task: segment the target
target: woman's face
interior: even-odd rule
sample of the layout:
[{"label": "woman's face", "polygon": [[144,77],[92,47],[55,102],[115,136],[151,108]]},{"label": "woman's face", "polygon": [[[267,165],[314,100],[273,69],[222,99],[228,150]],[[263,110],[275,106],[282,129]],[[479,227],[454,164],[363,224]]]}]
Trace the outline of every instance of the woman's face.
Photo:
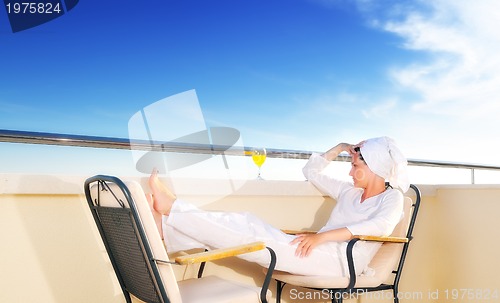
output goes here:
[{"label": "woman's face", "polygon": [[351,165],[351,169],[349,174],[353,179],[354,186],[360,188],[366,188],[366,187],[368,183],[369,175],[370,177],[372,173],[371,171],[366,164],[362,159],[360,159],[359,153],[356,153],[352,155]]}]

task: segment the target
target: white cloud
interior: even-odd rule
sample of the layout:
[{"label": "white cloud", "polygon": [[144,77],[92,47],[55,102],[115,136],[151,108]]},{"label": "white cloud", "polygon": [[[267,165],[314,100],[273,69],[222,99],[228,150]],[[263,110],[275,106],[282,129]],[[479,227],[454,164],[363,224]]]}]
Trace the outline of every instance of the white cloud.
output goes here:
[{"label": "white cloud", "polygon": [[383,102],[379,103],[372,107],[367,110],[363,110],[362,112],[365,117],[369,119],[372,118],[382,118],[387,117],[396,106],[397,104],[397,100],[393,98]]},{"label": "white cloud", "polygon": [[[500,140],[495,140],[499,127],[497,121],[500,111],[500,3],[496,0],[471,1],[467,0],[443,0],[385,1],[357,0],[357,6],[369,24],[400,37],[402,42],[401,47],[423,56],[413,56],[413,61],[403,65],[389,67],[389,76],[395,86],[372,91],[364,90],[360,92],[334,90],[299,97],[293,102],[296,109],[288,118],[280,117],[279,129],[273,129],[278,133],[289,133],[289,129],[300,129],[286,138],[286,147],[307,149],[309,143],[316,151],[342,140],[350,142],[375,136],[386,135],[395,138],[409,158],[478,163],[500,164]],[[316,0],[324,5],[348,5],[344,0]],[[285,138],[275,138],[271,146],[278,145]]]},{"label": "white cloud", "polygon": [[427,52],[431,58],[425,62],[418,62],[392,70],[392,75],[397,83],[418,93],[422,98],[413,108],[418,111],[457,116],[468,118],[483,118],[499,112],[500,90],[500,59],[498,55],[500,51],[500,2],[493,0],[485,0],[480,2],[463,0],[440,0],[423,2],[431,9],[411,10],[406,11],[402,20],[386,20],[383,24],[383,29],[401,36],[404,40],[403,47],[412,50]]},{"label": "white cloud", "polygon": [[415,56],[412,62],[390,68],[389,76],[396,86],[385,96],[378,96],[374,103],[380,104],[364,111],[365,117],[374,119],[378,116],[390,118],[391,122],[386,124],[387,128],[410,153],[409,157],[450,161],[479,163],[500,164],[500,140],[496,140],[500,113],[500,29],[500,2],[493,0],[472,1],[464,0],[442,0],[384,1],[384,5],[377,1],[365,0],[357,0],[358,8],[364,15],[370,25],[398,36],[402,39],[401,47],[422,56]]}]

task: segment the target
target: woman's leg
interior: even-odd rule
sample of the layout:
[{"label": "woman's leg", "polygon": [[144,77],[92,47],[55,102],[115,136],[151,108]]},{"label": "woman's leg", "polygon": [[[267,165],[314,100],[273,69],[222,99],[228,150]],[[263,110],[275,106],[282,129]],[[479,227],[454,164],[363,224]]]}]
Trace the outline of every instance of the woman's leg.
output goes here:
[{"label": "woman's leg", "polygon": [[[199,247],[220,248],[234,246],[259,241],[263,241],[276,252],[278,259],[276,269],[304,275],[343,275],[343,269],[337,253],[337,243],[328,243],[317,247],[309,257],[301,258],[295,256],[296,245],[288,244],[295,238],[268,224],[259,218],[248,213],[210,212],[202,210],[191,204],[176,199],[175,195],[159,181],[156,174],[152,174],[149,184],[153,193],[153,208],[159,213],[163,214],[163,234],[169,252]],[[257,252],[241,255],[241,258],[267,267],[270,261],[269,253],[265,250]]]},{"label": "woman's leg", "polygon": [[158,179],[158,171],[155,169],[152,173],[149,179],[149,186],[152,191],[153,199],[153,207],[155,211],[162,215],[168,216],[173,204],[177,197]]},{"label": "woman's leg", "polygon": [[[297,274],[310,275],[343,275],[344,271],[340,262],[338,244],[333,242],[316,247],[310,256],[301,258],[294,255],[297,245],[289,244],[295,237],[287,234],[249,213],[220,212],[204,211],[191,204],[178,199],[173,205],[169,216],[164,218],[163,226],[165,242],[170,251],[184,250],[197,247],[220,248],[235,246],[258,241],[263,241],[266,245],[274,250],[277,256],[277,262],[276,269]],[[257,263],[265,267],[269,266],[270,258],[267,249],[256,252],[238,256],[248,261]]]},{"label": "woman's leg", "polygon": [[146,199],[148,202],[150,208],[153,215],[153,217],[159,233],[163,241],[162,219],[162,215],[154,209],[154,202],[153,195],[151,194],[146,194]]},{"label": "woman's leg", "polygon": [[169,214],[172,205],[176,198],[176,196],[163,184],[162,184],[158,178],[158,171],[154,169],[149,179],[149,186],[153,193],[145,195],[148,202],[156,224],[158,230],[160,234],[162,239],[164,239],[164,234],[162,226],[162,217]]}]

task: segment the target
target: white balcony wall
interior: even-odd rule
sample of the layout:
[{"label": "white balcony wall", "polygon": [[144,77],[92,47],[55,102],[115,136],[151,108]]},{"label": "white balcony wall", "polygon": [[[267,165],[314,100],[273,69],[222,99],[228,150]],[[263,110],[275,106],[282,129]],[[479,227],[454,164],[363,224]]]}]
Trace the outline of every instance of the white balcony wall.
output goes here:
[{"label": "white balcony wall", "polygon": [[[0,253],[0,302],[44,302],[48,303],[71,302],[125,302],[83,195],[83,181],[88,176],[11,174],[1,174],[0,179],[0,238],[2,242]],[[500,264],[497,232],[500,228],[500,185],[420,185],[423,195],[420,212],[400,286],[402,302],[500,302],[500,281],[497,277]],[[205,209],[253,212],[278,227],[288,229],[317,229],[325,222],[335,202],[323,196],[306,181],[245,181],[238,190],[227,196],[227,181],[184,179],[177,182],[177,195],[195,202]],[[207,266],[206,274],[223,274],[248,283],[260,283],[263,278],[261,267],[236,259],[215,262]],[[358,302],[393,302],[389,291],[386,295],[364,295]],[[177,268],[178,279],[193,276],[196,268]],[[293,295],[284,302],[327,302],[327,300],[301,300]],[[146,187],[146,179],[135,176],[128,178],[138,180]],[[291,289],[288,285],[284,292]]]}]

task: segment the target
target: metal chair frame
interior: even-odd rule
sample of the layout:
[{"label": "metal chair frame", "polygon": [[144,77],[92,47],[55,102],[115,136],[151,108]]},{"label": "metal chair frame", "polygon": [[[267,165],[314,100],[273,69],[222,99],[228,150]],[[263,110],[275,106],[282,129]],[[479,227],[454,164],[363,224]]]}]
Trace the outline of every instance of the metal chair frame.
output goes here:
[{"label": "metal chair frame", "polygon": [[[86,180],[84,188],[88,203],[107,252],[127,302],[132,302],[130,294],[132,293],[138,298],[146,302],[163,303],[170,303],[160,275],[157,262],[160,260],[154,260],[153,254],[144,230],[134,201],[130,192],[125,184],[119,178],[107,176],[96,176]],[[90,193],[90,185],[96,181],[98,185],[98,195],[102,190],[111,191],[121,208],[100,206],[99,197],[93,202]],[[129,207],[112,192],[107,182],[114,183],[121,189],[128,203]],[[136,262],[130,261],[132,255],[141,255],[143,258],[136,258]],[[129,279],[125,272],[135,272],[134,277]],[[131,230],[136,237],[130,237]],[[121,241],[114,241],[118,236]]]},{"label": "metal chair frame", "polygon": [[[170,303],[168,296],[159,271],[158,264],[163,263],[179,264],[172,261],[155,259],[139,215],[136,204],[126,184],[117,177],[101,175],[97,175],[86,180],[84,186],[85,195],[92,214],[127,303],[132,303],[131,294],[143,301],[150,303]],[[272,273],[276,264],[276,255],[272,249],[266,247],[271,255],[271,262],[260,293],[260,299],[262,303],[267,303],[266,295],[272,277]],[[101,206],[99,196],[102,191],[109,191],[114,197],[120,207]],[[116,184],[123,194],[127,201],[128,207],[113,191],[110,187],[110,183]],[[94,183],[98,185],[97,198],[92,201],[91,187]],[[203,273],[204,263],[202,263],[198,274],[199,279]]]},{"label": "metal chair frame", "polygon": [[[349,241],[346,249],[349,273],[350,277],[349,282],[346,288],[315,288],[311,287],[307,289],[322,291],[328,290],[332,303],[342,303],[344,298],[349,298],[351,295],[377,291],[389,290],[393,290],[394,300],[395,303],[399,303],[398,291],[399,283],[410,243],[413,238],[412,235],[420,205],[421,195],[420,191],[416,185],[411,184],[410,187],[415,193],[415,199],[412,205],[412,213],[406,237],[408,242],[403,243],[403,247],[397,268],[397,269],[393,271],[394,277],[393,283],[384,283],[376,287],[354,287],[356,283],[356,275],[352,251],[355,244],[362,239],[354,238]],[[280,303],[283,289],[287,283],[277,280],[277,298],[275,302]]]}]

